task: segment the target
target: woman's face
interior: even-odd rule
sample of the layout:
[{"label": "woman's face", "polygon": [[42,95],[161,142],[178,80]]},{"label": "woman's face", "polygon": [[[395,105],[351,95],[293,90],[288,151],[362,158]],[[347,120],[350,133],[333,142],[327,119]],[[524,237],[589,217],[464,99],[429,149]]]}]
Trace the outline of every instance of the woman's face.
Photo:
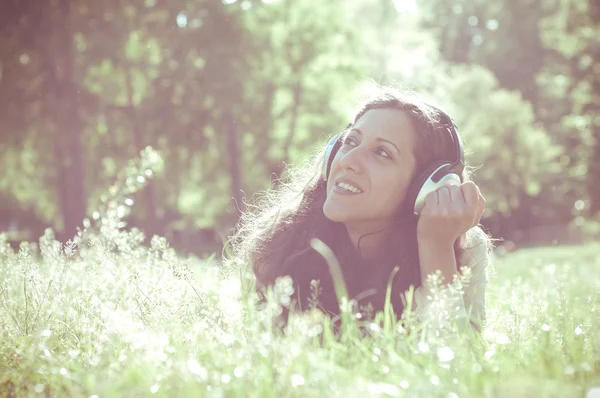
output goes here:
[{"label": "woman's face", "polygon": [[333,160],[327,183],[327,197],[323,207],[324,215],[332,221],[345,223],[347,227],[352,224],[358,224],[375,228],[386,227],[392,220],[404,199],[415,172],[416,162],[412,152],[415,146],[416,135],[409,118],[405,112],[397,109],[370,109],[351,128],[344,137],[342,146]]}]

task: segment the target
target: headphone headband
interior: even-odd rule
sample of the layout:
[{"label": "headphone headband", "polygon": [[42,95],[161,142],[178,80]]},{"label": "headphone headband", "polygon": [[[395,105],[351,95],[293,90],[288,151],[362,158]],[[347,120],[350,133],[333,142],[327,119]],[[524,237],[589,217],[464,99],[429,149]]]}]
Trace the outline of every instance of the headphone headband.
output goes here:
[{"label": "headphone headband", "polygon": [[457,127],[452,118],[446,113],[440,109],[436,107],[429,105],[436,110],[445,121],[445,124],[443,120],[442,122],[445,128],[449,131],[452,136],[455,147],[456,158],[449,168],[449,171],[455,172],[457,174],[461,176],[465,166],[464,154],[464,150],[460,136],[459,136]]}]

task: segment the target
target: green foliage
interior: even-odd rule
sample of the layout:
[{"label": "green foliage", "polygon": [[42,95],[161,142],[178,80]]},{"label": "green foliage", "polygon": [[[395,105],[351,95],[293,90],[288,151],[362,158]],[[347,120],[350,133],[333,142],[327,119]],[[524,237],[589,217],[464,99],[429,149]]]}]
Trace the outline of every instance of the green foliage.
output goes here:
[{"label": "green foliage", "polygon": [[548,135],[536,122],[531,105],[523,100],[520,93],[500,89],[495,79],[488,71],[480,67],[455,67],[451,74],[448,90],[455,108],[453,112],[464,139],[471,166],[482,168],[475,172],[475,178],[490,198],[490,208],[505,214],[519,207],[519,198],[522,193],[535,197],[540,193],[541,187],[549,182],[554,175],[561,172],[557,160],[561,153],[561,147],[555,144]]},{"label": "green foliage", "polygon": [[175,219],[190,226],[215,225],[223,215],[235,214],[235,203],[270,185],[272,179],[285,174],[285,164],[299,162],[324,144],[326,138],[346,125],[362,89],[372,81],[415,89],[452,111],[471,151],[471,164],[482,166],[475,178],[484,186],[490,205],[486,217],[518,229],[534,223],[571,222],[573,202],[584,200],[586,213],[576,215],[591,218],[598,208],[598,101],[598,54],[594,39],[598,36],[598,10],[594,2],[539,0],[526,2],[463,0],[450,3],[437,0],[421,0],[411,13],[391,0],[352,1],[189,1],[124,3],[112,0],[92,4],[78,0],[63,0],[33,7],[33,0],[10,0],[3,4],[0,21],[4,33],[0,39],[0,191],[35,209],[50,224],[70,238],[83,217],[95,210],[100,196],[130,158],[149,145],[161,153],[166,168],[137,198],[133,216],[147,221],[153,232],[163,233]]},{"label": "green foliage", "polygon": [[[599,131],[593,115],[597,114],[598,70],[592,66],[600,59],[593,37],[598,37],[599,11],[595,1],[561,1],[541,0],[517,3],[508,1],[486,2],[468,0],[449,3],[436,0],[427,0],[422,3],[422,25],[433,34],[444,59],[453,63],[476,64],[486,67],[493,73],[502,88],[519,91],[523,99],[531,103],[535,124],[549,134],[553,143],[562,147],[563,154],[557,164],[561,167],[561,175],[546,175],[541,187],[542,195],[534,200],[523,196],[519,201],[520,210],[513,217],[533,222],[526,214],[536,214],[541,224],[571,219],[571,203],[590,196],[590,214],[595,212],[597,180],[596,166],[598,157],[594,148]],[[530,184],[523,184],[526,194]]]}]

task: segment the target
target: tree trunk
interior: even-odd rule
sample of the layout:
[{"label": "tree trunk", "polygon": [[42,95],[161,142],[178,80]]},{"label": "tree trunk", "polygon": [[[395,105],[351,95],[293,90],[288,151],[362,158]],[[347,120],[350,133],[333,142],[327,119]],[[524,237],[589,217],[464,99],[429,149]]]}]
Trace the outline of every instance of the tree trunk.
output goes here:
[{"label": "tree trunk", "polygon": [[302,101],[303,88],[299,77],[293,89],[293,100],[292,111],[288,133],[284,145],[285,161],[289,161],[289,150],[293,141],[296,131],[297,123],[298,119],[299,111]]},{"label": "tree trunk", "polygon": [[229,172],[231,179],[231,195],[235,203],[235,212],[237,216],[241,215],[243,203],[242,192],[242,180],[240,139],[235,119],[231,111],[227,111],[225,114],[227,126],[227,141],[229,152]]},{"label": "tree trunk", "polygon": [[[600,116],[600,77],[600,72],[597,68],[600,62],[600,42],[596,41],[591,41],[589,45],[593,61],[591,65],[596,65],[589,72],[590,76],[588,82],[590,79],[592,97],[589,103],[587,112],[590,116],[592,134],[594,141],[588,164],[587,183],[587,188],[590,199],[590,214],[593,216],[600,214]],[[594,24],[597,35],[600,32],[600,6],[596,0],[588,0],[588,7],[590,18]]]},{"label": "tree trunk", "polygon": [[594,76],[594,81],[592,85],[592,91],[594,97],[589,105],[589,115],[590,113],[592,135],[594,140],[593,147],[588,162],[587,181],[587,189],[590,199],[590,207],[589,212],[592,217],[600,213],[600,119],[592,116],[600,114],[600,76]]},{"label": "tree trunk", "polygon": [[[131,72],[131,67],[126,65],[124,69],[129,108],[128,113],[132,130],[133,140],[136,151],[136,157],[144,148],[144,144],[138,119],[136,106],[133,99],[133,88]],[[164,231],[160,230],[157,220],[155,186],[152,180],[150,180],[144,190],[143,196],[145,197],[146,203],[146,217],[144,223],[144,230],[149,237],[155,234],[162,235]]]},{"label": "tree trunk", "polygon": [[275,179],[279,179],[284,170],[285,163],[289,162],[290,154],[290,148],[295,137],[299,111],[302,101],[303,87],[299,76],[293,87],[293,99],[291,107],[290,124],[289,122],[288,133],[283,144],[284,157],[281,161],[271,167],[270,175],[275,175]]},{"label": "tree trunk", "polygon": [[[274,122],[277,118],[272,115],[272,112],[276,89],[276,85],[270,82],[263,88],[264,98],[263,106],[259,109],[262,115],[262,128],[255,132],[256,148],[256,157],[260,165],[264,167],[267,171],[270,170],[269,149],[273,142],[273,138]],[[266,134],[262,132],[268,132]]]},{"label": "tree trunk", "polygon": [[59,189],[59,194],[63,219],[62,240],[71,239],[76,233],[77,227],[81,225],[86,213],[86,201],[84,187],[84,165],[82,160],[83,150],[81,143],[81,136],[83,132],[83,126],[80,118],[78,106],[78,91],[75,80],[75,54],[73,40],[73,34],[71,26],[71,8],[70,0],[61,0],[59,4],[59,17],[57,27],[58,41],[63,47],[58,58],[62,63],[61,67],[56,68],[60,75],[57,80],[59,84],[57,95],[61,104],[59,134],[63,133],[65,148],[57,148],[57,156],[65,155],[64,172],[59,178],[63,179],[63,189]]}]

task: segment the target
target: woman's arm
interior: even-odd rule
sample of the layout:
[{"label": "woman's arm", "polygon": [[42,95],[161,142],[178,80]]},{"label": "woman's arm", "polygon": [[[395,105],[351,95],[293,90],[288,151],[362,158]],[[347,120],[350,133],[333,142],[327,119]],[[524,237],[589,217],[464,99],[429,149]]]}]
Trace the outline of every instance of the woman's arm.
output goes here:
[{"label": "woman's arm", "polygon": [[[465,253],[465,265],[471,269],[471,275],[469,280],[463,284],[463,298],[466,310],[470,323],[475,331],[482,332],[486,324],[487,319],[486,314],[486,299],[485,294],[488,281],[487,274],[488,269],[491,265],[491,251],[486,236],[480,238],[476,245],[468,248]],[[478,231],[484,235],[483,231]]]},{"label": "woman's arm", "polygon": [[[460,267],[467,267],[470,272],[470,276],[462,281],[458,278],[453,281],[456,271],[456,262],[453,248],[435,247],[420,244],[419,249],[422,274],[425,282],[415,291],[415,303],[413,309],[420,320],[435,324],[452,320],[462,321],[468,319],[471,326],[476,332],[481,332],[485,326],[486,320],[486,310],[485,293],[487,282],[486,270],[491,262],[490,252],[487,238],[481,228],[474,228],[466,233],[466,250],[460,261]],[[429,274],[433,273],[436,269],[441,271],[444,278],[438,290],[431,290],[427,278]],[[438,265],[445,264],[444,268]],[[449,269],[455,271],[449,273]]]}]

